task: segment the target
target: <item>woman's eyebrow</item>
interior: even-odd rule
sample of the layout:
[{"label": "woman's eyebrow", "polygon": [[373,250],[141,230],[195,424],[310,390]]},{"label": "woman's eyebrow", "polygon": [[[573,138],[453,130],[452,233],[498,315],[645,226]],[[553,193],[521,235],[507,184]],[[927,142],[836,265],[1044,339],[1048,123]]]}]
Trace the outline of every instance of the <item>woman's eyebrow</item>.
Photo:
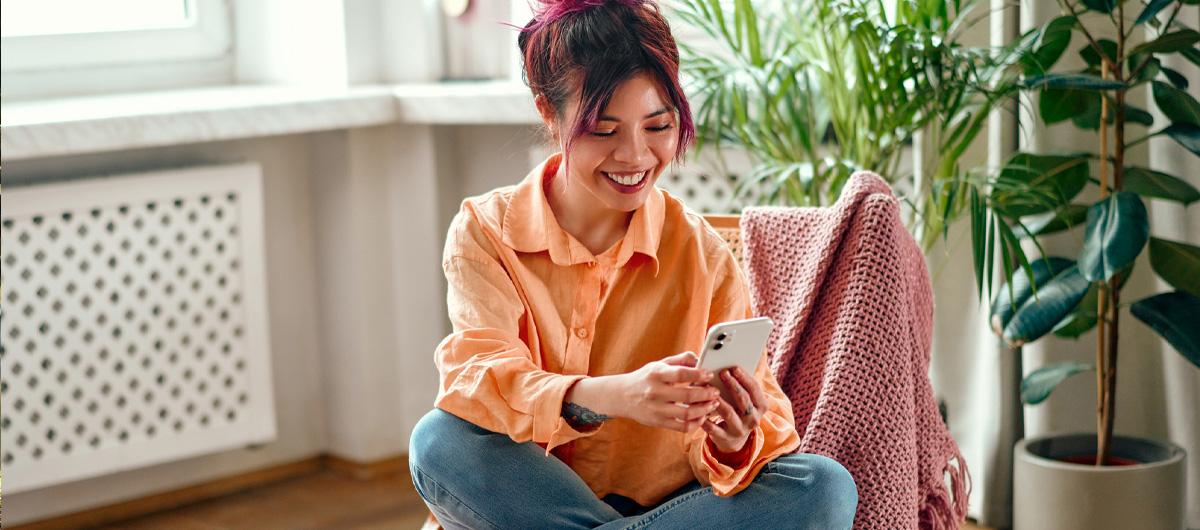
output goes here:
[{"label": "woman's eyebrow", "polygon": [[[643,120],[652,118],[659,115],[669,112],[669,110],[665,107],[657,110],[643,117]],[[598,121],[607,121],[620,122],[620,120],[615,117],[608,115],[602,115],[598,117]]]}]

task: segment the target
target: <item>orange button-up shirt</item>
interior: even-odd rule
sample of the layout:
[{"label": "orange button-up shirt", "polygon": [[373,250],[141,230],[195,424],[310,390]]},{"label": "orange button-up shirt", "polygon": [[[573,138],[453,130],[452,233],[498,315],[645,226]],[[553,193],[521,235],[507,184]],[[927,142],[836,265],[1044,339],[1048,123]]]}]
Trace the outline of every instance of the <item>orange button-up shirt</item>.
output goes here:
[{"label": "orange button-up shirt", "polygon": [[712,487],[717,495],[729,497],[747,486],[766,462],[799,447],[790,402],[767,367],[765,352],[755,374],[770,404],[751,439],[748,457],[736,468],[723,464],[713,453],[703,428],[686,433],[645,426],[623,418],[612,419],[585,433],[574,429],[560,416],[565,394],[573,383],[584,377],[628,373],[650,362],[686,351],[700,352],[707,329],[715,323],[751,317],[747,279],[724,239],[704,220],[662,189],[652,188],[645,203],[634,212],[624,238],[597,256],[559,226],[545,195],[545,186],[555,174],[562,153],[551,155],[519,183],[465,199],[448,230],[442,264],[448,284],[447,304],[454,331],[437,345],[436,362],[441,377],[436,407],[492,431],[506,434],[517,442],[534,441],[569,465],[599,498],[615,492],[648,507],[657,504],[664,496],[694,479]]}]

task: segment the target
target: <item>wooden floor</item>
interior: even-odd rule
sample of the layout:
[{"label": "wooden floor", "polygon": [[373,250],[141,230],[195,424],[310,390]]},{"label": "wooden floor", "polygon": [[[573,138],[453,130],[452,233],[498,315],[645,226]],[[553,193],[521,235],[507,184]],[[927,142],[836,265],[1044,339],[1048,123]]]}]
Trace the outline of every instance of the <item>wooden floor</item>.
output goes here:
[{"label": "wooden floor", "polygon": [[265,530],[325,529],[370,530],[397,529],[419,529],[428,512],[426,507],[413,488],[408,475],[404,473],[366,480],[350,478],[325,470],[309,475],[259,487],[223,497],[115,524],[99,527],[106,530],[226,530],[251,528]]},{"label": "wooden floor", "polygon": [[[106,530],[155,530],[167,528],[174,530],[279,529],[346,529],[350,530],[419,529],[428,510],[413,488],[407,474],[399,474],[367,480],[357,480],[326,470],[301,477],[259,487],[223,497],[99,528]],[[963,528],[967,530],[988,530],[968,523]]]}]

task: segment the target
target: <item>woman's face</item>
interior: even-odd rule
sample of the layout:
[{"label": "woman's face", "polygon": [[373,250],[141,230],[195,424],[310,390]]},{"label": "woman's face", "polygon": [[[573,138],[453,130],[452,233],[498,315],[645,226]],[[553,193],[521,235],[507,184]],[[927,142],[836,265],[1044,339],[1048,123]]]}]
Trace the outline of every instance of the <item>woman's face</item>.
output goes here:
[{"label": "woman's face", "polygon": [[[600,114],[596,127],[576,139],[567,155],[569,162],[568,186],[581,188],[610,210],[631,211],[641,206],[661,173],[675,156],[678,137],[676,115],[653,77],[645,73],[639,73],[618,85],[607,106]],[[565,116],[574,116],[578,109],[578,94],[565,109]]]}]

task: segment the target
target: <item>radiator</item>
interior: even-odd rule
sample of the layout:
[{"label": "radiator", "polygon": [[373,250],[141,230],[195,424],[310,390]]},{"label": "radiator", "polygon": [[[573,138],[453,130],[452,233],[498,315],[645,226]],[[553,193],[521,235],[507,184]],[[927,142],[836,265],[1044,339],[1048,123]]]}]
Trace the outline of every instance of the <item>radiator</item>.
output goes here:
[{"label": "radiator", "polygon": [[744,152],[728,148],[724,152],[728,166],[723,168],[711,151],[703,153],[698,160],[682,166],[672,166],[671,170],[663,174],[655,184],[681,200],[697,213],[706,214],[717,214],[740,213],[743,207],[756,204],[763,199],[763,185],[752,185],[743,196],[735,196],[735,189],[740,178],[745,178],[752,166]]},{"label": "radiator", "polygon": [[192,168],[5,189],[2,194],[0,321],[0,447],[5,493],[14,493],[268,441],[275,437],[263,248],[262,177],[258,165],[243,164]]}]

